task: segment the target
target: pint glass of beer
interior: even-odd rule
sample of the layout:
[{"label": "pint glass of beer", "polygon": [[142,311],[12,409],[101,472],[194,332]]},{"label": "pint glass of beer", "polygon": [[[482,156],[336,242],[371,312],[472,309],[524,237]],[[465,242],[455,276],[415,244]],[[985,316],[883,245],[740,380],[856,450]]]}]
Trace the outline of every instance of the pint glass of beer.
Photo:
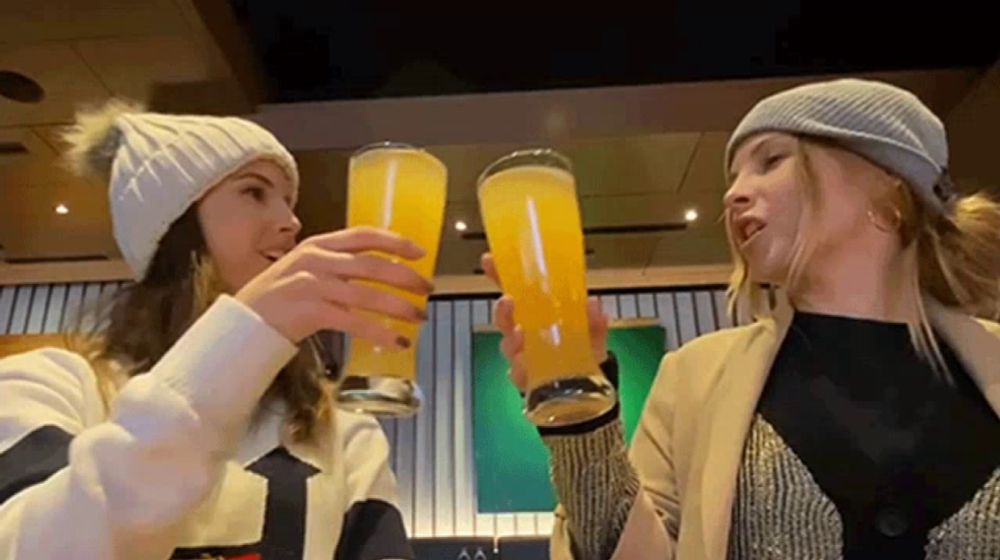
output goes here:
[{"label": "pint glass of beer", "polygon": [[[416,261],[399,260],[427,279],[432,280],[441,235],[446,199],[447,170],[443,163],[422,149],[399,143],[381,143],[364,147],[353,154],[349,161],[347,227],[372,226],[393,231],[412,241],[426,251],[426,256]],[[360,338],[351,339],[338,397],[341,408],[389,416],[408,416],[418,411],[422,399],[420,390],[416,383],[416,347],[419,325],[384,317],[384,324],[412,341],[410,348],[403,350],[381,347]],[[380,284],[372,285],[394,293],[423,308],[427,305],[427,298]]]},{"label": "pint glass of beer", "polygon": [[528,379],[525,414],[537,426],[559,426],[580,422],[600,415],[612,408],[616,398],[614,389],[601,372],[591,350],[586,305],[585,251],[574,178],[569,160],[553,150],[532,150],[513,153],[495,162],[484,171],[478,182],[478,199],[491,253],[504,291],[514,299],[514,320],[524,331],[524,357]]}]

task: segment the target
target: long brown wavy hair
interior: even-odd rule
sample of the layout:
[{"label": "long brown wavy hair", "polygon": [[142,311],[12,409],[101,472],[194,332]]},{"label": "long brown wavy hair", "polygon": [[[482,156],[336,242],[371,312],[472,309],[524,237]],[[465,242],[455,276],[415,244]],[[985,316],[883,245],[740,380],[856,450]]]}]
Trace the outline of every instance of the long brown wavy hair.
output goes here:
[{"label": "long brown wavy hair", "polygon": [[[91,310],[96,316],[92,328],[81,337],[82,351],[94,368],[106,404],[110,403],[122,382],[132,376],[149,370],[224,291],[208,252],[196,211],[193,206],[174,222],[160,243],[143,280],[124,286],[97,310]],[[321,426],[325,426],[332,415],[332,383],[315,341],[311,338],[303,342],[298,353],[279,374],[268,391],[268,396],[280,398],[288,405],[288,432],[297,441],[315,440]]]}]

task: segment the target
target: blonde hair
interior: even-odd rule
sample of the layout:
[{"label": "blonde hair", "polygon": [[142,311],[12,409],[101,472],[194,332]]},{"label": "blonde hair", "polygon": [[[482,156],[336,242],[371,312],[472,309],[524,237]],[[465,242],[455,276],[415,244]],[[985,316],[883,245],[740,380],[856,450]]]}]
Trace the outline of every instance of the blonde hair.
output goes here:
[{"label": "blonde hair", "polygon": [[[996,318],[1000,310],[1000,204],[982,193],[958,198],[944,215],[927,207],[905,183],[900,182],[890,202],[898,210],[900,239],[907,284],[915,303],[906,320],[915,349],[938,372],[946,376],[948,371],[924,306],[924,297],[930,297],[946,306],[957,308],[971,315]],[[771,287],[751,282],[747,263],[737,248],[727,214],[726,226],[734,267],[727,293],[729,314],[735,324],[744,324],[770,315],[775,304],[775,295]],[[827,145],[828,141],[799,137],[796,158],[796,171],[803,189],[802,223],[812,223],[819,210],[819,190],[809,153],[819,146]],[[807,266],[815,251],[818,239],[806,228],[800,228],[792,248],[787,275],[782,288],[792,295],[800,285]]]}]

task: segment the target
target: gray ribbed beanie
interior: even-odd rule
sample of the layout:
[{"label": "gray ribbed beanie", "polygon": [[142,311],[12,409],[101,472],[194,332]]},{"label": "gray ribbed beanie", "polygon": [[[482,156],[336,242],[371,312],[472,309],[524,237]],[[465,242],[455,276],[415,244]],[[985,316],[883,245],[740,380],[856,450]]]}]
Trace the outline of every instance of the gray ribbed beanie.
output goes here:
[{"label": "gray ribbed beanie", "polygon": [[731,137],[727,146],[725,160],[727,170],[738,146],[751,135],[769,130],[828,138],[865,157],[906,180],[925,204],[940,212],[949,212],[956,195],[948,171],[948,145],[943,124],[915,95],[905,90],[882,82],[853,79],[843,79],[805,85],[776,94],[761,101],[746,115]]}]

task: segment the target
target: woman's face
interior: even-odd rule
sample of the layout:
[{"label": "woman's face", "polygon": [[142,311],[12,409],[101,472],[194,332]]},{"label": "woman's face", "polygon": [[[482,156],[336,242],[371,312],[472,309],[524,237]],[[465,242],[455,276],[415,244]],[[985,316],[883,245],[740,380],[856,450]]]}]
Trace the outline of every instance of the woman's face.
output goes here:
[{"label": "woman's face", "polygon": [[803,194],[796,168],[798,141],[794,136],[780,133],[764,133],[748,138],[736,151],[729,171],[732,183],[724,198],[729,228],[734,245],[746,261],[751,280],[755,282],[770,282],[783,281],[787,274],[793,244],[799,231],[803,202]]},{"label": "woman's face", "polygon": [[[814,195],[815,209],[808,224],[803,217],[809,185],[802,184],[808,175],[800,171],[807,165],[801,160],[804,150],[797,137],[785,133],[768,132],[752,136],[742,143],[734,155],[730,171],[731,187],[723,198],[733,242],[747,263],[751,281],[763,283],[783,284],[787,277],[797,236],[807,228],[815,243],[813,255],[829,264],[848,254],[865,251],[873,232],[873,223],[869,216],[874,192],[884,183],[889,184],[892,180],[885,171],[852,152],[829,145],[808,143],[810,178]],[[812,267],[806,263],[806,277]]]},{"label": "woman's face", "polygon": [[213,187],[200,201],[197,208],[198,217],[210,257],[227,289],[234,292],[295,246],[301,224],[294,212],[297,194],[296,188],[291,179],[279,165],[269,160],[259,159],[245,165]]}]

